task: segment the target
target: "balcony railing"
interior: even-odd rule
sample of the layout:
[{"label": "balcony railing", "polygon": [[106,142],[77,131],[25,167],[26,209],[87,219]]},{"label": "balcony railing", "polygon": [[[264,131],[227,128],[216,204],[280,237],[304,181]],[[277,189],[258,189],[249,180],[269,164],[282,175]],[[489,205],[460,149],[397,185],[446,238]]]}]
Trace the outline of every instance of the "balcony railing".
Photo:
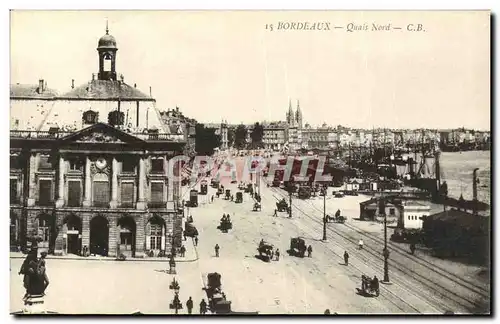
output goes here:
[{"label": "balcony railing", "polygon": [[[10,138],[13,139],[59,139],[75,133],[71,131],[42,131],[20,130],[10,130]],[[133,136],[146,141],[165,141],[180,142],[185,141],[185,136],[181,134],[152,133],[129,133]]]},{"label": "balcony railing", "polygon": [[148,207],[151,208],[166,208],[166,202],[148,202]]},{"label": "balcony railing", "polygon": [[41,206],[45,206],[45,207],[49,206],[53,206],[54,205],[54,201],[48,200],[39,200],[36,204],[36,205]]},{"label": "balcony railing", "polygon": [[135,208],[136,206],[137,205],[133,202],[123,202],[120,204],[120,208]]}]

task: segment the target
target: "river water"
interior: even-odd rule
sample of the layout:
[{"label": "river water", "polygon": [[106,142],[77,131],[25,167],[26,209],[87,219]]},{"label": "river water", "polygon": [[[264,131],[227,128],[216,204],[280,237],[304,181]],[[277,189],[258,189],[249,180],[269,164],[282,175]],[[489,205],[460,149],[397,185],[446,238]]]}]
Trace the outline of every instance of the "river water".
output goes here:
[{"label": "river water", "polygon": [[464,199],[472,199],[473,172],[474,168],[479,168],[477,173],[479,181],[478,186],[478,200],[486,203],[491,206],[491,151],[466,151],[464,152],[442,152],[440,158],[441,175],[442,181],[446,181],[448,185],[448,194],[450,197],[459,198],[462,193]]}]

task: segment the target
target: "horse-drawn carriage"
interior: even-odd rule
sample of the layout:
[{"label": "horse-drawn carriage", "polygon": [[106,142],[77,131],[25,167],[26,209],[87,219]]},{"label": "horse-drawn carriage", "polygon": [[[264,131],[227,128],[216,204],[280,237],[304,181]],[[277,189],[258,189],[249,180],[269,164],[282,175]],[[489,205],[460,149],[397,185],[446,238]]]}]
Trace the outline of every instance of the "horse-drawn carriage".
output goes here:
[{"label": "horse-drawn carriage", "polygon": [[196,228],[192,222],[185,222],[185,228],[184,233],[186,237],[194,237],[198,235],[198,232]]},{"label": "horse-drawn carriage", "polygon": [[378,297],[380,292],[378,279],[373,278],[373,279],[365,275],[362,275],[361,293],[365,295]]},{"label": "horse-drawn carriage", "polygon": [[261,209],[262,207],[260,202],[255,202],[253,207],[253,211],[261,211]]},{"label": "horse-drawn carriage", "polygon": [[219,181],[218,181],[215,179],[211,179],[211,183],[210,184],[212,188],[218,188],[219,186]]},{"label": "horse-drawn carriage", "polygon": [[341,224],[345,223],[346,219],[345,217],[340,215],[331,216],[326,214],[327,222],[341,223]]},{"label": "horse-drawn carriage", "polygon": [[231,313],[231,302],[226,300],[226,296],[222,293],[221,284],[221,275],[217,273],[209,273],[207,276],[207,283],[204,289],[206,291],[208,300],[208,306],[211,312],[219,314],[222,313]]},{"label": "horse-drawn carriage", "polygon": [[228,231],[228,230],[232,229],[232,223],[229,217],[227,216],[226,216],[221,219],[219,227],[218,227],[222,232],[227,233]]},{"label": "horse-drawn carriage", "polygon": [[226,189],[225,194],[225,198],[226,200],[230,200],[231,196],[231,192],[230,189]]},{"label": "horse-drawn carriage", "polygon": [[290,206],[289,208],[288,204],[285,199],[283,199],[276,203],[277,210],[280,212],[289,212]]},{"label": "horse-drawn carriage", "polygon": [[253,194],[253,185],[251,184],[247,184],[246,188],[244,188],[245,193],[248,193]]},{"label": "horse-drawn carriage", "polygon": [[258,248],[257,248],[259,255],[259,256],[262,260],[266,262],[270,262],[272,260],[274,253],[274,249],[273,245],[263,241],[261,241]]},{"label": "horse-drawn carriage", "polygon": [[200,184],[200,195],[207,195],[208,191],[208,184],[206,180],[202,180]]},{"label": "horse-drawn carriage", "polygon": [[191,190],[190,191],[190,199],[187,203],[187,206],[190,207],[198,207],[198,191],[194,189],[193,189]]},{"label": "horse-drawn carriage", "polygon": [[243,201],[243,193],[241,192],[237,192],[236,194],[236,198],[235,203],[242,203]]},{"label": "horse-drawn carriage", "polygon": [[297,237],[299,238],[292,238],[290,242],[290,254],[293,255],[301,257],[304,257],[306,252],[307,248],[305,241],[301,238]]}]

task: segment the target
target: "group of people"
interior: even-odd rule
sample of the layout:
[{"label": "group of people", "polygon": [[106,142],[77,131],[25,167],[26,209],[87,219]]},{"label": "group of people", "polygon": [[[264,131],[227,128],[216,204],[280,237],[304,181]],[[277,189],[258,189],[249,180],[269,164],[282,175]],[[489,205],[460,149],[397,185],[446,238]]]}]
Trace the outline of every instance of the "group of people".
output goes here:
[{"label": "group of people", "polygon": [[221,219],[221,222],[231,222],[231,219],[229,213],[226,215],[224,212],[223,215]]},{"label": "group of people", "polygon": [[26,290],[24,298],[28,298],[29,296],[40,295],[45,295],[45,291],[49,284],[49,280],[47,275],[46,268],[45,260],[46,256],[46,252],[42,252],[41,256],[38,258],[38,249],[34,245],[28,253],[20,269],[19,274],[24,276],[23,281],[24,286]]}]

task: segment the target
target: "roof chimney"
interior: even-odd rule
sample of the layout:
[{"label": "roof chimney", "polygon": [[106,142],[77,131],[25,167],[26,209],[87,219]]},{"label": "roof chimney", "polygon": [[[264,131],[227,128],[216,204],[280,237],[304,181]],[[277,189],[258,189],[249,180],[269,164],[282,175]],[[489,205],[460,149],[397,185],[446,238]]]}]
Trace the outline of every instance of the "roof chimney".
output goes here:
[{"label": "roof chimney", "polygon": [[39,81],[38,93],[42,93],[44,90],[44,81],[45,80],[41,79]]},{"label": "roof chimney", "polygon": [[74,79],[72,79],[72,83],[71,88],[74,89]]},{"label": "roof chimney", "polygon": [[151,86],[149,87],[150,97],[152,97],[152,90]]},{"label": "roof chimney", "polygon": [[136,88],[136,83],[134,83],[134,88]]},{"label": "roof chimney", "polygon": [[96,80],[95,79],[95,73],[92,73],[92,81]]}]

